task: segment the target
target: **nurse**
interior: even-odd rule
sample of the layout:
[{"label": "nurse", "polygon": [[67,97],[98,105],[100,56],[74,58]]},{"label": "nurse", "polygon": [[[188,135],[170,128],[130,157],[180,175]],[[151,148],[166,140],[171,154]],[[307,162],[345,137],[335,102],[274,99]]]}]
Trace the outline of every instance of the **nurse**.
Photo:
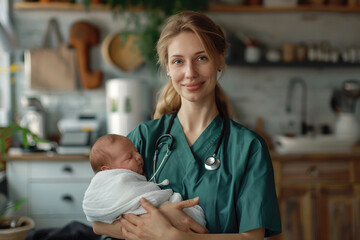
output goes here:
[{"label": "nurse", "polygon": [[[95,233],[119,238],[134,239],[250,239],[254,240],[275,235],[281,232],[281,224],[274,182],[273,168],[266,144],[258,135],[231,119],[231,110],[226,96],[218,84],[218,77],[224,73],[225,67],[224,54],[228,45],[220,27],[204,14],[193,12],[182,12],[170,17],[166,23],[157,44],[157,50],[160,64],[166,71],[169,80],[160,93],[153,120],[141,124],[127,136],[132,140],[145,161],[144,170],[149,180],[156,171],[156,179],[158,183],[167,180],[169,184],[165,187],[180,193],[186,201],[166,205],[157,209],[144,199],[140,203],[149,213],[139,216],[130,214],[123,217],[119,222],[109,225],[102,223],[93,223]],[[180,210],[198,203],[204,210],[207,222],[207,231]],[[165,155],[170,139],[164,138],[163,143],[156,147],[156,140],[167,132],[174,137],[174,143],[167,158]],[[216,170],[206,170],[205,165],[206,158],[215,154],[220,163]],[[158,154],[155,170],[153,166],[153,157],[156,149]]]}]

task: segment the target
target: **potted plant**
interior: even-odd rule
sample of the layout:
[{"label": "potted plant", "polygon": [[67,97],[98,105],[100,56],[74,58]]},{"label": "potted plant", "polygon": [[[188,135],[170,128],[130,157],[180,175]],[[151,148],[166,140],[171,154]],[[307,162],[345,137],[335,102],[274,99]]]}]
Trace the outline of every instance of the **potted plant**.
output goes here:
[{"label": "potted plant", "polygon": [[27,231],[31,229],[35,226],[34,222],[31,218],[23,216],[21,217],[7,216],[8,211],[11,210],[15,212],[20,208],[21,204],[25,202],[25,198],[14,203],[9,202],[5,195],[2,193],[0,193],[0,240],[22,240],[25,238]]},{"label": "potted plant", "polygon": [[40,138],[35,134],[31,132],[28,128],[24,127],[21,126],[14,122],[11,122],[7,127],[1,128],[0,129],[0,153],[1,151],[0,160],[0,171],[4,169],[5,169],[5,161],[9,159],[6,155],[11,143],[11,136],[19,132],[20,132],[21,136],[21,142],[24,148],[27,149],[30,147],[29,142],[29,137],[35,143],[33,144],[42,143],[49,143],[49,141]]},{"label": "potted plant", "polygon": [[24,216],[19,217],[11,216],[13,213],[19,210],[21,205],[27,200],[23,199],[18,200],[14,203],[10,202],[6,196],[7,190],[6,181],[4,180],[6,177],[5,171],[6,167],[6,162],[8,159],[7,155],[6,155],[11,143],[11,138],[14,134],[21,133],[21,142],[24,148],[29,148],[29,136],[34,143],[44,142],[48,143],[48,141],[40,138],[35,134],[31,132],[28,128],[23,127],[13,122],[6,127],[0,129],[0,153],[1,151],[0,160],[1,160],[0,165],[0,240],[22,240],[25,238],[27,231],[34,227],[34,222],[31,218]]},{"label": "potted plant", "polygon": [[145,60],[146,65],[152,69],[156,69],[156,51],[155,46],[160,34],[161,26],[167,17],[175,13],[183,10],[202,11],[206,10],[210,0],[100,0],[85,0],[84,2],[86,9],[89,9],[91,3],[98,2],[109,5],[111,12],[115,15],[123,11],[141,8],[147,21],[141,21],[140,14],[135,13],[127,15],[128,19],[127,29],[123,30],[125,34],[121,35],[126,39],[126,33],[137,35],[137,44]]}]

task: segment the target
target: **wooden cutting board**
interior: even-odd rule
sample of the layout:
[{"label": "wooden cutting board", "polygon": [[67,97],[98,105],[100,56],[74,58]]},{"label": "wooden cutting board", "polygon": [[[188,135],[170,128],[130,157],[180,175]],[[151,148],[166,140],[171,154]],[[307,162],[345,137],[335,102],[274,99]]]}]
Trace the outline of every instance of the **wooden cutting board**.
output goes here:
[{"label": "wooden cutting board", "polygon": [[98,28],[87,22],[81,21],[73,24],[70,29],[70,45],[76,48],[78,68],[81,80],[82,86],[87,89],[94,89],[100,87],[102,83],[102,73],[100,70],[90,71],[90,57],[89,52],[91,47],[97,45],[100,40],[99,32]]}]

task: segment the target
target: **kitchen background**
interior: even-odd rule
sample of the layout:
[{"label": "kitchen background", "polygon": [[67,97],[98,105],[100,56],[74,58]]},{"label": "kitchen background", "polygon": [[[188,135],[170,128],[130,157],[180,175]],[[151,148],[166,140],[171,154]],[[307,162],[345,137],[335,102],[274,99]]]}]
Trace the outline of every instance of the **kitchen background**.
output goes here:
[{"label": "kitchen background", "polygon": [[[301,87],[296,86],[293,98],[293,111],[289,114],[285,108],[286,97],[289,81],[294,78],[301,78],[306,82],[307,92],[307,122],[319,130],[322,125],[328,125],[333,128],[337,116],[331,108],[330,103],[331,96],[334,89],[339,89],[344,80],[360,78],[360,66],[346,67],[333,66],[313,67],[285,67],[262,67],[229,65],[221,84],[233,103],[236,113],[236,120],[254,129],[258,117],[263,118],[266,133],[270,135],[289,132],[299,133],[300,127]],[[12,11],[14,28],[19,41],[21,50],[12,57],[12,62],[21,65],[21,70],[12,75],[17,93],[13,96],[20,119],[23,112],[20,102],[22,96],[37,96],[41,101],[46,111],[48,118],[47,133],[52,134],[57,132],[57,120],[66,117],[75,117],[82,113],[88,113],[95,114],[102,123],[101,131],[106,132],[106,112],[105,81],[114,78],[129,78],[145,82],[149,89],[151,100],[163,81],[143,66],[130,73],[126,73],[104,61],[101,54],[101,42],[90,49],[91,69],[101,69],[104,75],[104,83],[100,88],[93,90],[81,90],[64,93],[50,92],[36,92],[29,90],[26,86],[23,68],[23,51],[40,46],[49,19],[53,17],[58,20],[64,40],[68,43],[69,35],[69,29],[74,22],[82,20],[88,21],[99,28],[101,41],[110,33],[122,32],[126,25],[124,15],[129,13],[122,13],[115,18],[109,11],[33,10],[16,9]],[[360,44],[360,15],[356,12],[274,12],[211,12],[207,14],[226,30],[227,34],[239,37],[245,35],[256,39],[267,47],[280,49],[283,45],[288,43],[296,45],[303,43],[309,46],[326,42],[339,51],[347,51],[351,48],[359,52]],[[232,45],[231,51],[242,44],[238,42]],[[360,62],[359,53],[355,61]],[[7,89],[2,89],[3,94],[7,93]]]},{"label": "kitchen background", "polygon": [[[331,101],[334,90],[340,89],[345,80],[360,80],[360,2],[351,0],[345,2],[355,3],[358,7],[338,6],[309,6],[270,10],[260,7],[249,8],[238,5],[230,6],[225,3],[233,0],[222,0],[222,4],[207,14],[224,28],[232,45],[226,56],[229,64],[221,84],[230,98],[236,113],[236,120],[254,129],[261,130],[258,119],[262,118],[266,134],[271,135],[290,133],[299,133],[302,119],[302,106],[306,106],[306,122],[314,127],[313,132],[333,132],[339,115],[333,109],[339,110]],[[153,109],[155,93],[166,80],[143,65],[132,72],[125,72],[107,62],[101,54],[102,43],[110,34],[125,31],[128,12],[122,12],[115,18],[110,11],[99,8],[88,11],[67,7],[42,9],[38,3],[0,0],[0,27],[8,27],[8,12],[12,14],[13,28],[5,29],[10,37],[17,36],[18,46],[14,40],[0,44],[0,128],[8,124],[7,113],[12,112],[12,120],[18,121],[30,116],[30,109],[24,107],[23,97],[35,97],[40,100],[46,115],[46,136],[56,140],[59,136],[59,121],[63,126],[74,127],[78,122],[62,120],[74,120],[80,115],[95,115],[100,122],[100,134],[105,133],[109,107],[107,97],[111,94],[105,90],[107,85],[113,78],[145,83],[147,94],[136,94],[135,99],[141,98],[142,103],[135,105],[136,110],[142,108],[147,119]],[[282,220],[283,232],[277,239],[312,240],[326,240],[359,239],[360,205],[360,156],[358,146],[351,148],[354,141],[331,136],[330,143],[328,138],[285,138],[291,151],[284,154],[270,151],[274,169],[275,180]],[[94,173],[89,165],[87,152],[76,154],[34,153],[10,152],[11,161],[6,164],[7,186],[10,200],[28,199],[15,215],[32,217],[36,224],[36,228],[61,227],[75,220],[88,224],[81,207],[83,195]],[[82,88],[72,91],[35,91],[30,89],[26,81],[24,51],[40,47],[50,17],[57,19],[64,42],[69,43],[71,26],[76,22],[85,21],[97,27],[100,32],[100,43],[90,48],[90,70],[102,70],[104,82],[100,87],[90,90]],[[293,62],[285,64],[243,64],[245,59],[249,62],[256,61],[257,51],[253,47],[258,47],[273,61],[279,57],[278,53],[294,45],[298,51],[304,45],[312,50],[314,45],[320,46],[327,53],[340,53],[330,60],[338,63],[320,63],[316,61],[303,63]],[[305,105],[302,101],[302,91],[301,84],[295,86],[291,102],[287,95],[290,90],[290,81],[295,80],[305,82],[307,92]],[[354,109],[357,124],[346,126],[347,134],[354,134],[357,141],[360,133],[356,131],[360,116],[358,102]],[[243,54],[245,44],[240,41],[245,35],[253,41],[247,43],[247,54]],[[297,2],[292,0],[263,0],[264,3],[281,3]],[[112,94],[125,92],[123,87],[113,88]],[[319,56],[318,51],[310,51],[309,60]],[[62,134],[64,138],[74,140],[74,135]],[[0,30],[0,40],[4,41],[4,32]],[[292,111],[288,112],[285,107],[291,103]],[[8,6],[7,2],[15,2],[14,8]],[[325,3],[337,3],[342,1],[328,0]],[[316,4],[322,0],[307,0]],[[137,10],[136,14],[143,16],[143,12]],[[295,144],[291,145],[291,139],[295,139]],[[87,141],[85,149],[90,150]],[[347,105],[340,104],[343,110]],[[117,121],[122,127],[124,122]],[[127,93],[135,89],[130,87]],[[323,57],[330,54],[319,54]],[[38,104],[32,99],[33,105]],[[44,63],[44,69],[49,67]]]}]

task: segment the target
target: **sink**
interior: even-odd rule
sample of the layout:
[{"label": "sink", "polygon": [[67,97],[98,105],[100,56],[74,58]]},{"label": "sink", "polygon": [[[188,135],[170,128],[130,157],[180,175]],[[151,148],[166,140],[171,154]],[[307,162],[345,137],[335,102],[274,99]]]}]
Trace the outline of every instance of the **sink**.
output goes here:
[{"label": "sink", "polygon": [[340,138],[334,135],[327,135],[307,136],[303,136],[289,137],[282,135],[276,135],[272,137],[273,144],[276,152],[280,154],[290,154],[313,153],[344,153],[351,152],[354,145],[355,145],[356,141],[352,139],[348,139]]}]

